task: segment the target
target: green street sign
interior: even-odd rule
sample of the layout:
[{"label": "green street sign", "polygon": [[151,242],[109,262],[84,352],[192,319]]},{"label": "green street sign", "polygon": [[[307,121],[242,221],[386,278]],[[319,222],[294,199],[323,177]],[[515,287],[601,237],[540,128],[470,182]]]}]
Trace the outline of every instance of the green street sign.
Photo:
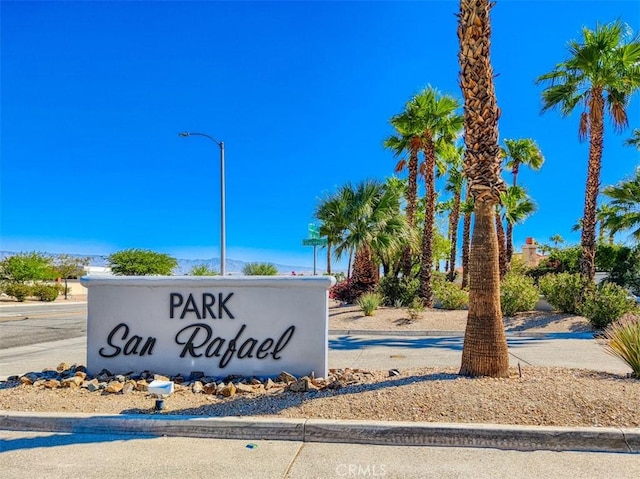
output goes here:
[{"label": "green street sign", "polygon": [[304,247],[305,246],[326,246],[327,244],[327,239],[325,238],[312,238],[310,239],[303,239],[302,243]]}]

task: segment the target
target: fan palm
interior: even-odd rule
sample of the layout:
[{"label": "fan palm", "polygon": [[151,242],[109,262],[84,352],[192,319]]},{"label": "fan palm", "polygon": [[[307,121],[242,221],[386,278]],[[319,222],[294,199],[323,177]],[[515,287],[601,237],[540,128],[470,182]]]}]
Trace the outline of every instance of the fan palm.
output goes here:
[{"label": "fan palm", "polygon": [[457,99],[448,95],[442,95],[434,87],[427,87],[412,100],[422,127],[422,149],[424,156],[424,178],[426,194],[425,211],[425,219],[422,237],[422,246],[419,294],[425,305],[429,307],[433,306],[433,294],[431,281],[434,255],[434,239],[433,232],[435,224],[435,209],[436,201],[435,180],[437,161],[437,154],[444,149],[446,144],[453,142],[461,129],[463,122],[463,117],[456,112],[460,105]]},{"label": "fan palm", "polygon": [[626,140],[625,143],[626,146],[633,146],[637,149],[640,150],[640,129],[634,129],[632,133],[632,137]]},{"label": "fan palm", "polygon": [[618,185],[608,186],[603,190],[603,194],[610,197],[611,213],[606,221],[606,225],[614,233],[620,231],[631,230],[632,235],[636,241],[640,240],[640,171],[636,170],[635,175],[632,179],[620,182]]},{"label": "fan palm", "polygon": [[499,110],[497,104],[489,51],[490,47],[491,28],[489,15],[492,4],[489,0],[461,0],[458,26],[460,75],[460,83],[464,98],[464,117],[466,153],[465,172],[474,201],[474,216],[473,237],[470,254],[469,295],[469,309],[463,349],[460,373],[464,375],[502,377],[508,376],[509,357],[500,304],[500,285],[498,255],[498,244],[495,225],[495,206],[499,204],[501,192],[505,190],[505,184],[501,177],[501,156],[498,141],[498,126]]},{"label": "fan palm", "polygon": [[584,27],[582,41],[571,40],[568,45],[570,57],[555,67],[553,71],[539,77],[536,82],[550,85],[542,92],[543,112],[558,107],[563,116],[569,116],[579,104],[582,109],[579,125],[579,136],[582,141],[589,137],[589,156],[582,231],[581,235],[582,255],[580,262],[580,273],[591,281],[595,273],[596,229],[596,204],[599,191],[601,165],[603,152],[604,120],[606,109],[615,128],[621,130],[628,125],[627,108],[631,96],[640,86],[640,38],[631,36],[630,28],[619,21],[607,24],[597,24],[595,31]]},{"label": "fan palm", "polygon": [[510,265],[513,254],[513,226],[524,221],[532,214],[536,211],[536,206],[523,188],[519,186],[510,186],[502,196],[502,201],[504,208],[504,218],[507,224],[506,233],[506,265]]},{"label": "fan palm", "polygon": [[449,259],[449,269],[447,273],[449,281],[455,280],[455,269],[457,249],[458,231],[459,224],[462,192],[465,183],[465,179],[463,169],[463,159],[464,151],[463,147],[451,145],[443,152],[443,157],[447,163],[448,167],[448,177],[445,190],[453,194],[453,202],[449,218],[449,233],[448,237],[451,242],[451,249]]},{"label": "fan palm", "polygon": [[347,225],[345,214],[347,208],[345,202],[345,198],[341,195],[336,193],[322,199],[316,208],[315,217],[321,221],[320,230],[320,234],[327,238],[326,254],[327,268],[327,274],[332,274],[331,261],[332,246],[342,241]]},{"label": "fan palm", "polygon": [[355,258],[351,278],[355,288],[365,291],[373,289],[378,279],[377,266],[374,261],[374,256],[379,253],[397,250],[407,239],[407,230],[405,218],[400,213],[400,195],[397,188],[386,188],[384,184],[376,180],[366,180],[355,186],[348,184],[341,187],[338,193],[345,207],[344,215],[345,221],[345,227],[342,239],[335,247],[335,252],[338,257],[347,251],[355,251]]},{"label": "fan palm", "polygon": [[513,177],[513,186],[517,186],[517,177],[521,165],[527,166],[535,171],[539,170],[544,162],[544,158],[539,148],[533,139],[527,138],[518,140],[508,139],[504,140],[505,147],[501,151],[503,156],[506,160],[506,167],[511,170]]}]

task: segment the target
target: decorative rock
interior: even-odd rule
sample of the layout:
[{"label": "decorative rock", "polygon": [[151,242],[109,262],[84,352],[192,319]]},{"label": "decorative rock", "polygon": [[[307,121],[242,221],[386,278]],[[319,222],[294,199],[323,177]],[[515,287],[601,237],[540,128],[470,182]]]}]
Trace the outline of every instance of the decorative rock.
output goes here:
[{"label": "decorative rock", "polygon": [[82,371],[77,371],[77,369],[74,375],[77,377],[79,377],[83,380],[86,379],[86,372]]},{"label": "decorative rock", "polygon": [[288,384],[287,390],[293,392],[304,392],[308,391],[308,386],[309,382],[305,381],[306,380],[310,379],[308,377],[304,377],[294,381]]},{"label": "decorative rock", "polygon": [[201,379],[205,376],[204,372],[200,371],[192,371],[189,376],[189,380],[192,381],[196,381]]},{"label": "decorative rock", "polygon": [[280,373],[280,374],[276,379],[276,381],[280,382],[291,383],[296,381],[296,377],[287,372],[284,371]]},{"label": "decorative rock", "polygon": [[135,389],[138,391],[146,392],[148,389],[148,384],[146,380],[142,379],[137,381],[136,382]]},{"label": "decorative rock", "polygon": [[388,373],[389,377],[398,376],[400,375],[400,372],[396,369],[390,369]]},{"label": "decorative rock", "polygon": [[107,369],[102,369],[98,374],[98,376],[100,376],[104,375],[110,377],[114,375]]},{"label": "decorative rock", "polygon": [[172,381],[177,385],[177,384],[181,384],[185,382],[185,378],[181,375],[179,374],[177,375],[172,377],[171,380]]},{"label": "decorative rock", "polygon": [[60,381],[53,379],[48,379],[50,380],[46,380],[43,385],[45,388],[54,389],[59,388],[60,386]]},{"label": "decorative rock", "polygon": [[235,385],[237,391],[241,393],[254,393],[255,391],[254,387],[253,386],[241,383],[239,383]]},{"label": "decorative rock", "polygon": [[230,382],[221,388],[220,387],[218,394],[219,394],[225,397],[230,397],[235,395],[236,393],[236,388],[232,382]]},{"label": "decorative rock", "polygon": [[264,386],[265,390],[269,390],[276,386],[275,385],[275,384],[271,378],[269,378],[265,381]]},{"label": "decorative rock", "polygon": [[191,390],[194,394],[198,394],[203,392],[204,387],[201,381],[195,380],[197,381],[194,381],[191,387]]},{"label": "decorative rock", "polygon": [[85,381],[81,387],[86,388],[89,392],[93,392],[99,389],[99,383],[95,378],[89,381]]},{"label": "decorative rock", "polygon": [[214,382],[209,382],[204,385],[202,391],[206,394],[217,394],[218,387],[216,383]]},{"label": "decorative rock", "polygon": [[123,383],[118,381],[112,381],[106,386],[105,391],[109,393],[119,393],[123,388]]},{"label": "decorative rock", "polygon": [[44,385],[46,381],[47,380],[42,379],[37,379],[33,384],[34,388],[35,387],[45,386]]},{"label": "decorative rock", "polygon": [[122,394],[128,394],[135,390],[136,385],[136,381],[129,380],[123,385],[122,390],[121,389]]},{"label": "decorative rock", "polygon": [[63,362],[56,367],[57,372],[60,372],[65,371],[71,369],[72,366],[67,363]]},{"label": "decorative rock", "polygon": [[27,385],[31,385],[34,383],[34,379],[32,376],[28,375],[23,375],[25,376],[20,377],[20,382],[23,384]]},{"label": "decorative rock", "polygon": [[122,375],[116,375],[115,378],[115,380],[122,383],[126,382],[127,379],[126,376]]},{"label": "decorative rock", "polygon": [[67,378],[62,380],[61,385],[61,387],[78,388],[83,384],[83,380],[81,377],[77,376],[73,376],[69,378]]},{"label": "decorative rock", "polygon": [[154,380],[163,381],[168,381],[170,380],[169,377],[158,374],[154,374],[153,377]]}]

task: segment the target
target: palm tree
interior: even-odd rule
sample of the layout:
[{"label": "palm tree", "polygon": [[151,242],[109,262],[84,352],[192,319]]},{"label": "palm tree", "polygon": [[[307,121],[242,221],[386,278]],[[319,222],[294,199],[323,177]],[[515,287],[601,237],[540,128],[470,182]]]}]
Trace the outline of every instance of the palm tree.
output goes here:
[{"label": "palm tree", "polygon": [[502,200],[504,207],[504,218],[507,224],[506,235],[506,260],[507,268],[511,263],[513,252],[513,226],[522,222],[537,210],[535,204],[531,199],[523,188],[519,186],[510,186],[502,196]]},{"label": "palm tree", "polygon": [[636,241],[640,240],[640,170],[636,170],[635,175],[632,179],[620,182],[618,185],[614,185],[604,188],[603,194],[611,198],[611,214],[606,221],[606,226],[614,233],[627,230],[632,230],[631,234]]},{"label": "palm tree", "polygon": [[[396,165],[395,172],[398,173],[406,167],[408,171],[408,183],[406,191],[407,204],[405,210],[407,222],[410,228],[415,227],[415,214],[417,201],[418,156],[422,146],[421,138],[422,132],[421,124],[418,117],[415,104],[410,101],[405,106],[405,111],[392,117],[390,121],[397,134],[389,136],[384,142],[385,148],[392,150],[396,158],[407,151],[409,155],[408,161],[402,158]],[[402,263],[402,270],[405,277],[409,276],[411,272],[411,251],[407,246],[403,252]]]},{"label": "palm tree", "polygon": [[500,206],[496,206],[495,215],[495,222],[497,238],[498,249],[498,253],[499,273],[500,280],[502,280],[506,274],[508,267],[506,247],[506,236],[502,220],[501,210]]},{"label": "palm tree", "polygon": [[540,76],[536,82],[550,84],[542,93],[543,103],[543,112],[558,107],[563,116],[569,116],[579,104],[582,109],[579,125],[579,136],[581,140],[589,138],[589,156],[582,231],[581,235],[582,255],[580,262],[580,272],[586,278],[593,280],[595,272],[596,228],[596,213],[603,148],[605,106],[615,128],[621,130],[628,125],[627,108],[630,97],[640,86],[640,37],[630,37],[630,28],[619,21],[603,25],[597,23],[595,31],[584,27],[582,43],[572,40],[568,45],[570,58],[557,65],[552,72]]},{"label": "palm tree", "polygon": [[460,371],[462,375],[501,377],[508,377],[509,357],[500,304],[500,287],[497,234],[494,222],[496,205],[500,203],[500,194],[507,188],[501,177],[501,156],[498,141],[498,126],[499,110],[497,104],[493,79],[494,75],[490,60],[490,44],[491,28],[489,15],[491,6],[490,0],[461,0],[458,26],[460,75],[460,83],[464,98],[464,117],[466,153],[465,172],[474,201],[474,221],[469,273],[469,309]]},{"label": "palm tree", "polygon": [[467,190],[465,200],[461,205],[461,211],[463,215],[462,253],[462,280],[461,287],[465,289],[468,285],[469,277],[470,236],[471,236],[471,219],[474,209],[473,199],[470,195],[469,188],[467,185]]},{"label": "palm tree", "polygon": [[505,147],[501,151],[504,158],[506,158],[506,167],[512,171],[513,177],[513,186],[517,186],[517,176],[519,172],[520,165],[527,166],[535,171],[539,170],[544,162],[544,158],[539,148],[533,139],[528,138],[519,140],[507,139],[504,140]]},{"label": "palm tree", "polygon": [[464,150],[462,146],[455,146],[451,145],[443,154],[443,158],[447,161],[448,167],[448,179],[445,190],[453,194],[453,202],[449,219],[449,233],[448,237],[451,242],[451,249],[449,259],[448,281],[453,281],[455,278],[455,269],[457,249],[458,229],[459,225],[462,191],[464,186],[465,180],[463,169],[463,160]]},{"label": "palm tree", "polygon": [[440,94],[435,88],[429,86],[416,96],[413,100],[422,129],[422,149],[424,156],[424,178],[426,194],[425,211],[425,219],[422,237],[422,246],[419,295],[426,306],[430,308],[433,304],[433,294],[431,281],[434,258],[434,236],[436,196],[435,184],[436,164],[437,153],[442,150],[445,144],[453,142],[462,127],[463,117],[455,112],[459,107],[459,101],[452,96]]},{"label": "palm tree", "polygon": [[314,216],[321,221],[320,234],[327,238],[327,273],[332,274],[331,263],[331,256],[332,246],[342,241],[347,225],[345,215],[346,209],[345,198],[341,195],[336,193],[323,198],[317,206]]},{"label": "palm tree", "polygon": [[614,238],[615,232],[609,227],[610,219],[616,217],[619,212],[619,207],[607,203],[598,205],[596,212],[596,218],[599,226],[598,233],[598,243],[604,244],[605,240],[605,233],[608,233],[608,241],[611,246],[614,242]]},{"label": "palm tree", "polygon": [[403,245],[407,237],[407,230],[405,218],[400,213],[400,196],[398,189],[385,187],[383,183],[376,180],[366,180],[355,186],[348,184],[340,188],[338,194],[345,207],[344,215],[346,225],[342,239],[335,247],[335,253],[339,258],[345,251],[355,251],[355,256],[351,278],[354,288],[362,292],[372,290],[378,282],[378,268],[375,254],[397,250]]},{"label": "palm tree", "polygon": [[636,148],[636,149],[640,150],[640,129],[634,129],[632,133],[632,137],[626,140],[624,144],[627,146],[631,146]]},{"label": "palm tree", "polygon": [[554,243],[554,247],[557,249],[559,244],[561,244],[565,242],[564,238],[560,235],[559,234],[555,234],[549,238],[549,242],[550,241]]}]

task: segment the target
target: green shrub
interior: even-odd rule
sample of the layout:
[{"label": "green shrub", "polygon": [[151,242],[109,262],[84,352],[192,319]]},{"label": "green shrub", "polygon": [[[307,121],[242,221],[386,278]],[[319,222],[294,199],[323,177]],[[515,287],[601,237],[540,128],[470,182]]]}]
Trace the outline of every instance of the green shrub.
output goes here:
[{"label": "green shrub", "polygon": [[395,305],[407,306],[411,304],[418,294],[419,284],[419,279],[411,279],[403,277],[399,278],[394,276],[386,276],[380,279],[377,289],[378,292],[382,297],[383,304],[387,306],[397,306]]},{"label": "green shrub", "polygon": [[112,254],[107,257],[107,263],[111,269],[114,275],[136,276],[157,275],[171,275],[173,270],[177,265],[177,260],[169,255],[148,250],[134,248],[122,250]]},{"label": "green shrub", "polygon": [[640,319],[636,316],[629,315],[609,325],[603,332],[603,339],[605,351],[609,354],[620,359],[630,366],[633,372],[634,378],[640,378]]},{"label": "green shrub", "polygon": [[219,275],[219,272],[205,264],[199,264],[192,267],[188,275],[195,276],[214,276]]},{"label": "green shrub", "polygon": [[586,282],[579,273],[561,273],[547,275],[541,278],[538,283],[541,291],[545,298],[554,308],[563,313],[580,314],[583,299],[582,297]]},{"label": "green shrub", "polygon": [[586,296],[582,307],[581,314],[587,318],[595,328],[603,328],[618,320],[626,313],[633,311],[636,307],[635,300],[630,298],[627,290],[613,283],[602,283],[593,290],[588,292]]},{"label": "green shrub", "polygon": [[439,301],[443,309],[454,310],[458,310],[467,308],[469,303],[469,296],[467,291],[461,289],[459,285],[445,281],[444,282],[436,281],[433,285],[434,294]]},{"label": "green shrub", "polygon": [[407,309],[408,314],[411,320],[415,320],[420,319],[425,309],[424,303],[420,297],[416,297]]},{"label": "green shrub", "polygon": [[365,316],[372,316],[374,311],[378,308],[381,302],[381,296],[377,293],[364,293],[357,301],[358,306],[360,307]]},{"label": "green shrub", "polygon": [[32,287],[26,284],[20,283],[9,283],[5,286],[4,290],[7,295],[15,298],[18,302],[23,302],[25,298],[32,295]]},{"label": "green shrub", "polygon": [[36,297],[41,301],[45,301],[50,302],[55,300],[59,295],[64,288],[64,286],[55,284],[36,283],[32,288],[32,295]]},{"label": "green shrub", "polygon": [[533,279],[524,275],[511,272],[505,276],[501,285],[501,293],[500,298],[502,313],[506,316],[512,316],[517,312],[533,310],[539,298],[539,292],[534,283]]},{"label": "green shrub", "polygon": [[278,270],[274,265],[270,263],[266,263],[253,262],[251,263],[246,263],[241,272],[245,275],[256,276],[273,276],[278,274]]}]

